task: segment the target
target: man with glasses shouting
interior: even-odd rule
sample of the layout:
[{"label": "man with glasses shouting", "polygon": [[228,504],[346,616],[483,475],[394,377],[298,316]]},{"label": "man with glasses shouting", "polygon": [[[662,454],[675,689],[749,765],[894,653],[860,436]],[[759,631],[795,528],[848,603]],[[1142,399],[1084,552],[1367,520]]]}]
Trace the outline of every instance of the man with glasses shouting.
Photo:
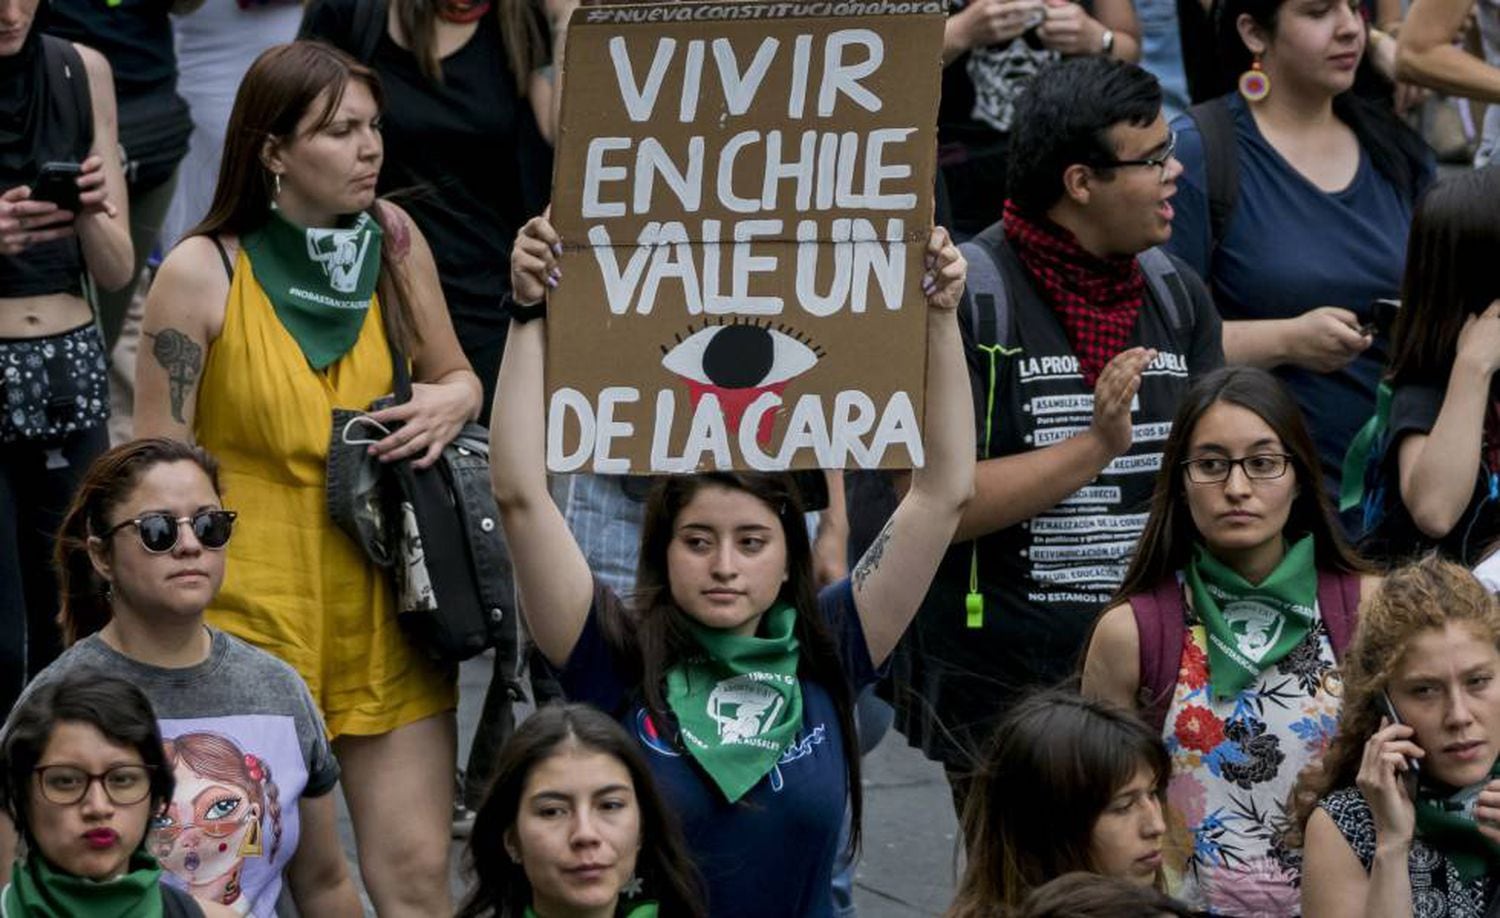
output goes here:
[{"label": "man with glasses shouting", "polygon": [[1041,71],[1018,109],[1009,155],[1012,199],[993,204],[1000,220],[963,247],[971,270],[961,314],[975,397],[979,449],[976,494],[895,667],[897,726],[930,757],[945,764],[959,810],[966,792],[964,768],[1017,696],[1036,685],[1058,683],[1073,672],[1089,627],[1119,584],[1142,526],[1170,422],[1190,378],[1223,364],[1221,324],[1201,280],[1155,247],[1169,239],[1178,163],[1173,157],[1174,139],[1161,113],[1162,94],[1155,78],[1133,65],[1096,56],[1062,61]]}]

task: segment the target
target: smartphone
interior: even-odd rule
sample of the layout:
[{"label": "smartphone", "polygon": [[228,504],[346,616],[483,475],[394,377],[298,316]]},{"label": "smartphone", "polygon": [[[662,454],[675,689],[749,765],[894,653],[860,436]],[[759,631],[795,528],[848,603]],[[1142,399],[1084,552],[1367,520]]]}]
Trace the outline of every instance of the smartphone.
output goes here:
[{"label": "smartphone", "polygon": [[76,214],[80,211],[79,191],[77,179],[81,173],[81,164],[66,162],[48,162],[42,166],[38,177],[31,190],[31,200],[52,202],[62,209]]},{"label": "smartphone", "polygon": [[[1403,776],[1410,799],[1416,800],[1416,787],[1420,771],[1420,765],[1417,760],[1409,756],[1402,756],[1407,770]],[[1387,691],[1382,691],[1377,701],[1380,707],[1392,724],[1403,724],[1392,701]]]},{"label": "smartphone", "polygon": [[1389,336],[1401,306],[1401,300],[1390,298],[1381,298],[1372,301],[1369,312],[1372,320],[1361,327],[1361,334]]}]

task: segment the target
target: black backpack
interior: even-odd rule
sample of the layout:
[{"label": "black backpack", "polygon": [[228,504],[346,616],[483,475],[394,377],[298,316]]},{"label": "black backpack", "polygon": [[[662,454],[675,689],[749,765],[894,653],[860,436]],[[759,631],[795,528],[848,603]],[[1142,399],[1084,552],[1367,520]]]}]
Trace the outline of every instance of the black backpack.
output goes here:
[{"label": "black backpack", "polygon": [[1196,125],[1204,145],[1206,187],[1209,205],[1210,233],[1211,237],[1210,256],[1222,241],[1237,202],[1239,191],[1239,166],[1233,114],[1229,107],[1228,96],[1223,96],[1193,106],[1186,112]]}]

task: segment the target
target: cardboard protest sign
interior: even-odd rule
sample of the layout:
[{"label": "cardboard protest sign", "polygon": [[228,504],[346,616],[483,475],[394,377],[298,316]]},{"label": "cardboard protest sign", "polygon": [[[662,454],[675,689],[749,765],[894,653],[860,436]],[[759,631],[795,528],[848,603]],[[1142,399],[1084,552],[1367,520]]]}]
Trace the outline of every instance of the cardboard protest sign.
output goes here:
[{"label": "cardboard protest sign", "polygon": [[564,243],[562,282],[549,301],[547,459],[552,472],[644,473],[723,469],[920,466],[927,309],[921,287],[931,213],[944,6],[941,2],[758,2],[642,3],[579,8],[569,24],[551,218]]}]

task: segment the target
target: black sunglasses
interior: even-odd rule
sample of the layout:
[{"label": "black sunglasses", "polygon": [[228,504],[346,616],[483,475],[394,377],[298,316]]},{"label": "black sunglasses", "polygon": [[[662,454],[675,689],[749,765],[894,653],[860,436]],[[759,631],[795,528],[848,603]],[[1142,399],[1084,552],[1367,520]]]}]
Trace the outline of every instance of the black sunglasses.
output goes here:
[{"label": "black sunglasses", "polygon": [[153,512],[122,521],[105,532],[101,538],[108,538],[126,526],[135,526],[143,547],[150,553],[168,553],[178,544],[179,528],[182,523],[190,523],[195,539],[207,550],[222,550],[229,541],[237,515],[234,511],[219,509],[199,510],[188,517],[175,517],[165,512]]}]

